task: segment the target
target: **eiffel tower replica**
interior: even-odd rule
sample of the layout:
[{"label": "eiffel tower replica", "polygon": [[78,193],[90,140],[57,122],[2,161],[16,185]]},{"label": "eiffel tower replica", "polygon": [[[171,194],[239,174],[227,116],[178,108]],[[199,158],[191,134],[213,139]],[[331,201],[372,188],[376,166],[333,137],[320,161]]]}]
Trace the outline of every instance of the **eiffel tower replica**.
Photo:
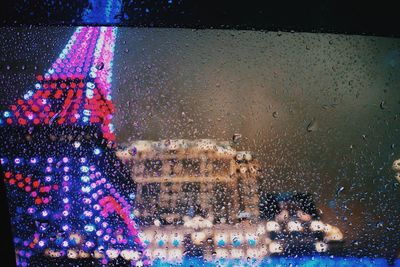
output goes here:
[{"label": "eiffel tower replica", "polygon": [[113,126],[111,122],[114,110],[111,97],[112,69],[117,27],[78,27],[72,35],[65,47],[45,74],[37,76],[37,81],[32,88],[5,111],[0,114],[0,133],[1,139],[0,156],[9,203],[16,254],[17,266],[35,266],[36,264],[53,266],[59,262],[76,266],[85,261],[101,265],[123,265],[144,266],[149,264],[145,254],[144,245],[138,236],[137,222],[133,212],[135,194],[133,182],[126,179],[129,175],[115,155],[115,139]]}]

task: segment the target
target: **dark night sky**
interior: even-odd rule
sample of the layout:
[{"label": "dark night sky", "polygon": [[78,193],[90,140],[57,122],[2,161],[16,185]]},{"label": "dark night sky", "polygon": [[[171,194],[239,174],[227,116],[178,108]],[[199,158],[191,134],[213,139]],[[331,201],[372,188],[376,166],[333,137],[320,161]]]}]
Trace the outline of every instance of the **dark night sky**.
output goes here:
[{"label": "dark night sky", "polygon": [[[348,247],[352,254],[394,256],[399,249],[400,227],[400,189],[390,168],[393,161],[400,157],[399,127],[400,97],[400,39],[343,35],[216,30],[120,28],[114,64],[114,99],[117,109],[115,118],[118,140],[121,144],[131,139],[196,138],[214,138],[229,141],[234,133],[242,133],[243,140],[238,149],[253,150],[264,167],[263,190],[274,192],[296,191],[313,193],[325,221],[338,226],[344,231]],[[72,28],[35,28],[1,28],[0,67],[1,105],[9,104],[33,83],[35,74],[46,69],[62,49],[72,32]],[[344,190],[337,194],[340,187]]]}]

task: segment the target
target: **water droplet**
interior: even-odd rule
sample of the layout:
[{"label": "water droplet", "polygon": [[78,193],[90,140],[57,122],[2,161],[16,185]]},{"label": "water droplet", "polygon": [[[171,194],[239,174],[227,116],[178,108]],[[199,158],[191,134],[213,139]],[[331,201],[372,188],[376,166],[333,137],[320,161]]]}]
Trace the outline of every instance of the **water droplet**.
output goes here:
[{"label": "water droplet", "polygon": [[383,99],[380,104],[380,107],[382,110],[386,108],[385,102]]},{"label": "water droplet", "polygon": [[344,187],[343,186],[339,188],[336,192],[336,197],[338,197],[340,193],[344,191]]},{"label": "water droplet", "polygon": [[274,111],[272,114],[273,117],[276,118],[278,117],[278,112]]},{"label": "water droplet", "polygon": [[235,144],[239,144],[241,140],[242,136],[241,134],[237,133],[235,133],[232,138],[233,143]]},{"label": "water droplet", "polygon": [[314,119],[308,124],[307,129],[307,131],[310,132],[316,131],[318,128],[318,126],[315,120]]},{"label": "water droplet", "polygon": [[104,64],[105,63],[101,62],[96,65],[96,69],[101,70],[104,68]]}]

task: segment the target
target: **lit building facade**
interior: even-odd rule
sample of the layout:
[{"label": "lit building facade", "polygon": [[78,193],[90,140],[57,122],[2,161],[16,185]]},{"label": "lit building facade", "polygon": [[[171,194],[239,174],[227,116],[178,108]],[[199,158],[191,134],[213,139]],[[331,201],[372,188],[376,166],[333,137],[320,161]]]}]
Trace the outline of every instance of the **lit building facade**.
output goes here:
[{"label": "lit building facade", "polygon": [[338,228],[322,222],[316,213],[316,209],[309,208],[313,204],[306,194],[288,195],[269,195],[259,191],[258,184],[261,173],[260,164],[249,151],[236,151],[229,143],[206,139],[191,140],[135,141],[126,148],[118,151],[117,155],[131,170],[132,179],[136,185],[136,216],[140,219],[141,239],[147,244],[148,255],[154,260],[158,259],[180,263],[184,255],[189,256],[201,257],[208,261],[223,259],[249,259],[261,260],[267,256],[312,253],[324,253],[342,242],[344,236]]}]

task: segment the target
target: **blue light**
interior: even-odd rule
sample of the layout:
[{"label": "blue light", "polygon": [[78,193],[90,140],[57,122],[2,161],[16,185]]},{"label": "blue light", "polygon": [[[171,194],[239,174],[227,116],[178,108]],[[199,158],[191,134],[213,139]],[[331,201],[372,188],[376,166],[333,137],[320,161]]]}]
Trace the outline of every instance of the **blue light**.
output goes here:
[{"label": "blue light", "polygon": [[81,179],[83,182],[89,182],[90,180],[91,179],[87,176],[82,176]]},{"label": "blue light", "polygon": [[177,247],[177,245],[178,247],[180,243],[179,240],[175,240],[177,239],[173,240],[173,246]]},{"label": "blue light", "polygon": [[10,117],[11,113],[9,111],[5,111],[3,114],[5,118],[6,118]]},{"label": "blue light", "polygon": [[220,240],[216,243],[218,243],[218,246],[222,247],[225,246],[225,241],[224,240]]},{"label": "blue light", "polygon": [[241,244],[241,242],[236,238],[234,238],[233,242],[233,246],[236,247],[240,246]]},{"label": "blue light", "polygon": [[85,166],[81,166],[80,168],[81,172],[87,173],[89,171],[89,167]]},{"label": "blue light", "polygon": [[82,192],[87,193],[89,193],[91,191],[91,187],[89,186],[84,186],[81,188]]},{"label": "blue light", "polygon": [[251,246],[255,246],[256,242],[254,239],[249,239],[251,240],[248,240],[249,245]]},{"label": "blue light", "polygon": [[93,98],[94,95],[94,91],[90,89],[87,89],[86,92],[86,97],[90,99]]},{"label": "blue light", "polygon": [[93,232],[95,229],[95,227],[94,226],[89,224],[90,225],[85,225],[84,228],[85,231],[89,232]]},{"label": "blue light", "polygon": [[92,89],[95,87],[95,84],[91,82],[87,82],[87,84],[86,82],[87,88]]},{"label": "blue light", "polygon": [[101,152],[101,150],[97,148],[95,150],[94,148],[94,153],[95,155],[99,155]]}]

